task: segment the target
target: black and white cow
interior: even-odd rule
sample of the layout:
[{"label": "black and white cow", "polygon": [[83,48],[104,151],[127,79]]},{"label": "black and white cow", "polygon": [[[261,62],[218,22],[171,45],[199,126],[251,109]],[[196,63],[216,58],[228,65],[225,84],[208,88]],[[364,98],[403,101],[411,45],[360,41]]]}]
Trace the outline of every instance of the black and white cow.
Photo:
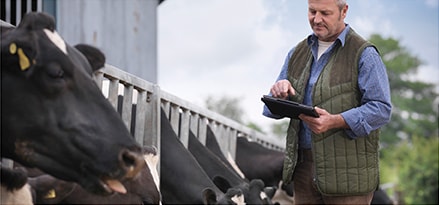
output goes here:
[{"label": "black and white cow", "polygon": [[[188,149],[192,154],[210,178],[215,182],[218,177],[224,178],[229,184],[225,185],[224,188],[228,188],[232,187],[240,189],[244,194],[244,199],[247,204],[271,204],[270,199],[266,195],[264,191],[265,186],[262,180],[258,179],[254,179],[249,182],[249,181],[242,178],[234,171],[229,167],[216,155],[201,143],[195,136],[191,130],[189,136],[189,140]],[[222,187],[218,183],[217,186]],[[227,190],[221,189],[225,192]]]},{"label": "black and white cow", "polygon": [[246,177],[242,171],[240,169],[233,158],[230,153],[226,154],[229,155],[226,157],[223,153],[214,133],[213,132],[210,126],[207,126],[206,137],[206,147],[213,153],[223,162],[229,167],[237,174],[241,177],[241,178],[246,179]]},{"label": "black and white cow", "polygon": [[244,202],[242,190],[237,189],[228,189],[226,193],[222,192],[212,181],[196,160],[180,141],[173,129],[163,110],[161,110],[161,136],[160,179],[160,189],[162,196],[162,200],[163,204],[243,204]]},{"label": "black and white cow", "polygon": [[256,142],[250,141],[245,137],[238,137],[236,143],[236,163],[240,169],[248,179],[262,179],[267,187],[277,187],[276,191],[272,199],[273,203],[286,204],[293,203],[293,184],[291,183],[287,185],[282,184],[282,175],[283,163],[285,155],[283,152],[269,149]]},{"label": "black and white cow", "polygon": [[[1,157],[11,159],[25,166],[39,168],[45,172],[64,180],[77,182],[86,189],[95,193],[104,194],[115,192],[125,193],[126,189],[120,181],[134,177],[144,166],[141,148],[135,141],[118,114],[92,79],[92,72],[102,67],[105,62],[105,57],[102,52],[93,47],[85,45],[73,47],[64,42],[55,30],[55,22],[53,17],[44,13],[36,13],[32,12],[24,16],[17,28],[7,28],[2,26],[1,47]],[[2,177],[2,187],[15,188],[13,184],[5,184]],[[2,166],[2,173],[14,171]]]},{"label": "black and white cow", "polygon": [[144,146],[144,155],[146,166],[140,171],[139,176],[131,180],[123,182],[123,185],[127,188],[127,193],[123,194],[117,193],[107,196],[98,195],[87,191],[77,184],[72,182],[63,181],[46,174],[41,175],[29,178],[29,183],[35,192],[35,202],[38,204],[140,204],[160,204],[160,194],[158,190],[158,179],[157,168],[158,156],[155,148],[148,146]]},{"label": "black and white cow", "polygon": [[[249,179],[253,179],[258,178],[262,179],[267,186],[278,186],[279,182],[282,178],[282,173],[284,157],[285,153],[278,151],[269,149],[264,147],[260,144],[256,142],[250,142],[247,138],[243,137],[237,137],[236,146],[236,162],[245,175]],[[263,167],[259,166],[263,163]]]}]

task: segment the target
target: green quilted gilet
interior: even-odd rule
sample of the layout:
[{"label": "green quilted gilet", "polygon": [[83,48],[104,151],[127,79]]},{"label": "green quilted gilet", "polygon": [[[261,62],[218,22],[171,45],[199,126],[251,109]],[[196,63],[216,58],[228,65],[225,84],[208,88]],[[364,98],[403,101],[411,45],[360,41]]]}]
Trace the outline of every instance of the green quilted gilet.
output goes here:
[{"label": "green quilted gilet", "polygon": [[[379,137],[379,130],[373,131],[370,135],[351,140],[343,129],[334,129],[321,134],[312,134],[312,149],[315,165],[314,175],[317,186],[322,194],[335,196],[346,195],[358,195],[372,192],[379,186],[379,165],[378,161]],[[313,105],[324,109],[331,113],[340,113],[360,105],[361,95],[358,88],[358,64],[362,51],[368,46],[374,46],[362,38],[351,29],[347,35],[344,47],[338,42],[327,64],[323,69],[313,89]],[[290,99],[297,102],[302,102],[313,59],[310,48],[306,39],[297,45],[289,63],[288,74],[289,79],[297,94]],[[286,183],[291,182],[297,160],[299,121],[292,119],[288,128],[286,157],[284,162],[283,179]]]}]

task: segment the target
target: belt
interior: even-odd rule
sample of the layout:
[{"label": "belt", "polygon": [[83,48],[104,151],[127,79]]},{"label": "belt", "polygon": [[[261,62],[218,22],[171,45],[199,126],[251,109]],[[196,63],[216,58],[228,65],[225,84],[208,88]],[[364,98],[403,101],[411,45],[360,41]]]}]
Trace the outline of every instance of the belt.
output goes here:
[{"label": "belt", "polygon": [[312,150],[310,149],[298,149],[298,162],[301,163],[299,162],[309,161],[313,161],[313,159]]}]

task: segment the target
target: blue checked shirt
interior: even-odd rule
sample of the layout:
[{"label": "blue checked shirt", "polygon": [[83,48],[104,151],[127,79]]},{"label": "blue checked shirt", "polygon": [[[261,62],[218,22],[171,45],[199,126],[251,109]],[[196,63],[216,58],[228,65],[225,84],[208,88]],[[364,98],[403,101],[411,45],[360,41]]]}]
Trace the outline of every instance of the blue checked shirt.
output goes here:
[{"label": "blue checked shirt", "polygon": [[[391,112],[391,104],[389,84],[385,66],[376,50],[371,47],[367,47],[363,52],[360,58],[358,80],[359,88],[362,95],[361,102],[361,106],[340,113],[350,128],[345,130],[352,139],[368,135],[372,131],[378,129],[390,120]],[[337,44],[345,45],[345,38],[351,26],[346,25],[346,27],[335,42],[324,52],[317,61],[318,41],[317,37],[313,34],[308,37],[308,43],[311,47],[311,50],[314,57],[311,70],[310,78],[306,87],[305,92],[304,100],[303,104],[312,105],[312,89],[325,65],[326,65],[334,47]],[[307,127],[305,123],[301,122],[299,134],[299,148],[306,149],[311,148],[311,130]],[[288,63],[295,49],[295,47],[289,51],[276,82],[280,80],[287,79]],[[271,113],[264,104],[263,115],[275,119],[279,119],[280,117]]]}]

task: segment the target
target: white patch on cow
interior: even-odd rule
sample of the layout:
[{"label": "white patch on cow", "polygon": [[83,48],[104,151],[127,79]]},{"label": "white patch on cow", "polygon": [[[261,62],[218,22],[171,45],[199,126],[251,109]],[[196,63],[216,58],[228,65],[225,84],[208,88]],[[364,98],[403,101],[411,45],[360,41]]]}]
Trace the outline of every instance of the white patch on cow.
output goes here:
[{"label": "white patch on cow", "polygon": [[283,189],[279,187],[283,187],[282,186],[282,181],[280,181],[278,186],[279,188],[276,191],[274,195],[271,200],[274,203],[276,203],[280,205],[287,205],[294,204],[294,197],[289,196],[286,192],[287,191],[281,190]]},{"label": "white patch on cow", "polygon": [[0,193],[1,199],[0,204],[16,204],[29,205],[33,204],[32,199],[32,195],[30,190],[30,186],[29,184],[25,184],[21,189],[13,191],[8,191],[5,187],[1,186],[0,187]]},{"label": "white patch on cow", "polygon": [[231,198],[231,199],[235,204],[239,205],[243,205],[247,204],[245,202],[244,195],[241,195],[239,196],[236,195]]},{"label": "white patch on cow", "polygon": [[44,29],[44,31],[49,39],[62,51],[67,55],[67,51],[65,42],[64,41],[59,34],[55,31],[53,32],[47,29]]},{"label": "white patch on cow", "polygon": [[245,175],[244,174],[240,169],[231,155],[230,152],[227,152],[227,159],[232,166],[233,168],[238,174],[241,178],[245,179]]},{"label": "white patch on cow", "polygon": [[263,200],[268,198],[268,197],[264,191],[261,191],[260,194],[260,198]]},{"label": "white patch on cow", "polygon": [[[157,166],[159,158],[158,156],[151,153],[150,154],[146,154],[144,155],[144,159],[147,164],[149,169],[152,176],[157,189],[158,190],[160,190],[159,185],[159,175],[157,171]],[[160,200],[160,204],[162,204],[161,202]]]}]

